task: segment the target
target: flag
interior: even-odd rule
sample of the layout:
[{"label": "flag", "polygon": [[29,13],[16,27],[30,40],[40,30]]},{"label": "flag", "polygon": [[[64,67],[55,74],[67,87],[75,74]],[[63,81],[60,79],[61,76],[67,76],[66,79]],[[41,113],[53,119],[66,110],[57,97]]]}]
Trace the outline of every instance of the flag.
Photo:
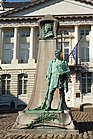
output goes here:
[{"label": "flag", "polygon": [[78,45],[82,37],[82,35],[75,46],[66,59],[66,62],[68,60],[70,55],[72,54],[73,57],[76,63],[77,66],[78,62]]},{"label": "flag", "polygon": [[78,63],[78,45],[82,37],[83,36],[81,36],[77,43],[71,52],[72,55],[76,63],[77,66]]},{"label": "flag", "polygon": [[77,45],[73,48],[72,53],[72,55],[76,63],[77,66],[78,62],[78,45]]}]

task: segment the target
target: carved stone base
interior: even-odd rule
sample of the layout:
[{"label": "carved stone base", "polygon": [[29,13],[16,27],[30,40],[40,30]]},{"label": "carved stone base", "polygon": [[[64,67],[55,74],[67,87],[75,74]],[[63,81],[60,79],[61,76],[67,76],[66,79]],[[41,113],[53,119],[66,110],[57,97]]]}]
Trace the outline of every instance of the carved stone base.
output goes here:
[{"label": "carved stone base", "polygon": [[16,120],[15,124],[13,125],[13,129],[20,128],[20,129],[24,128],[27,129],[31,129],[36,128],[34,129],[43,128],[53,128],[51,129],[56,128],[69,129],[67,130],[72,129],[70,130],[74,129],[74,126],[73,121],[69,112],[63,113],[60,111],[44,111],[42,110],[38,111],[28,110],[23,113],[20,113]]}]

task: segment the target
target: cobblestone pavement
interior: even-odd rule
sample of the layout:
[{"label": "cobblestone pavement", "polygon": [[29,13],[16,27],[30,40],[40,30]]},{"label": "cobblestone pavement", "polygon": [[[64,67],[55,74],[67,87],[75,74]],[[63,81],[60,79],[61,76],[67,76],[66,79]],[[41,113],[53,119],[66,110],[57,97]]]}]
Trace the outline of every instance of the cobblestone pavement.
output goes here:
[{"label": "cobblestone pavement", "polygon": [[80,133],[71,131],[69,132],[63,132],[63,134],[61,133],[60,135],[56,134],[41,134],[33,132],[29,131],[31,132],[18,132],[18,134],[16,130],[16,132],[11,131],[11,129],[16,119],[17,115],[17,113],[7,114],[0,114],[0,139],[40,139],[38,138],[43,139],[93,139],[93,111],[89,112],[72,111],[72,116],[74,121],[75,129],[80,131],[78,132]]}]

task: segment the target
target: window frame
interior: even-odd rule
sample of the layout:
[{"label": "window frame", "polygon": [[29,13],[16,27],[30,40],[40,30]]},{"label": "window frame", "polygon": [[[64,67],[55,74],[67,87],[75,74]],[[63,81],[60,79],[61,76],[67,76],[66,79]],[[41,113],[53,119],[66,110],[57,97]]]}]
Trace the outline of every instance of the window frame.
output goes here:
[{"label": "window frame", "polygon": [[[82,41],[80,44],[80,56],[81,62],[89,62],[89,56],[90,58],[89,53],[89,41]],[[85,45],[86,42],[88,45]],[[83,55],[84,58],[82,58]],[[84,45],[81,45],[82,44]],[[83,54],[82,55],[82,53],[83,53]]]},{"label": "window frame", "polygon": [[13,58],[14,44],[15,43],[5,43],[4,45],[3,58],[3,63],[6,64],[11,64],[11,62]]},{"label": "window frame", "polygon": [[[83,73],[82,74],[82,94],[89,94],[91,93],[91,73],[89,72],[85,72]],[[90,92],[88,92],[88,88],[89,80],[87,79],[90,79],[90,87],[89,85],[90,89]],[[83,91],[83,87],[84,87],[85,91],[85,93]],[[90,74],[89,76],[87,75]],[[84,86],[83,86],[83,85],[84,85]]]},{"label": "window frame", "polygon": [[[70,46],[69,35],[69,31],[65,29],[64,30],[60,29],[58,32],[58,43],[57,41],[58,49],[60,49],[61,50],[62,49],[63,54],[65,55],[63,56],[65,60],[67,60],[69,63],[69,59],[66,58],[69,56]],[[65,50],[68,50],[68,53],[65,53]],[[65,44],[68,43],[67,45]],[[61,47],[62,47],[63,48],[61,48]]]},{"label": "window frame", "polygon": [[4,32],[5,36],[5,38],[10,38],[14,37],[14,31],[12,30],[8,30]]},{"label": "window frame", "polygon": [[[11,75],[9,74],[5,74],[1,75],[1,90],[2,94],[1,92],[2,95],[6,95],[10,94],[10,89],[11,79]],[[4,86],[4,90],[3,88]],[[3,84],[4,83],[6,84]],[[9,87],[9,88],[8,89],[8,87]],[[8,90],[9,90],[9,91],[8,92]],[[3,93],[4,92],[6,93]]]},{"label": "window frame", "polygon": [[[30,47],[30,43],[21,43],[20,46],[20,63],[28,63],[29,55]],[[22,45],[24,45],[23,49],[22,46]]]},{"label": "window frame", "polygon": [[[18,95],[26,95],[27,93],[27,85],[28,79],[28,75],[23,73],[24,74],[19,74],[18,77]],[[25,92],[26,90],[26,94]]]}]

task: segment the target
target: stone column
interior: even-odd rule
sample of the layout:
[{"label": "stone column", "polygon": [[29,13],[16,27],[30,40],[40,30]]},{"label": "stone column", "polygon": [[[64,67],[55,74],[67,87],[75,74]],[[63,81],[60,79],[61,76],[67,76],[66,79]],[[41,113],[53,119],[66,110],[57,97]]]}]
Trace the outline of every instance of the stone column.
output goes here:
[{"label": "stone column", "polygon": [[[79,28],[77,24],[75,27],[75,42],[74,47],[76,45],[79,39]],[[78,64],[80,64],[80,48],[78,43]]]},{"label": "stone column", "polygon": [[34,27],[31,27],[30,30],[30,43],[29,56],[29,62],[28,60],[29,64],[33,59],[34,61],[34,56],[33,58],[34,52]]},{"label": "stone column", "polygon": [[14,29],[14,47],[13,54],[13,58],[12,62],[14,63],[14,62],[18,63],[18,59],[16,58],[18,58],[17,53],[18,55],[17,47],[18,49],[18,28],[16,26]]},{"label": "stone column", "polygon": [[93,73],[91,73],[91,92],[93,98]]},{"label": "stone column", "polygon": [[0,28],[0,63],[1,65],[2,55],[2,28]]},{"label": "stone column", "polygon": [[93,66],[93,25],[91,25],[91,29],[90,38],[90,43],[89,56],[90,60],[89,58],[90,64],[90,66]]}]

